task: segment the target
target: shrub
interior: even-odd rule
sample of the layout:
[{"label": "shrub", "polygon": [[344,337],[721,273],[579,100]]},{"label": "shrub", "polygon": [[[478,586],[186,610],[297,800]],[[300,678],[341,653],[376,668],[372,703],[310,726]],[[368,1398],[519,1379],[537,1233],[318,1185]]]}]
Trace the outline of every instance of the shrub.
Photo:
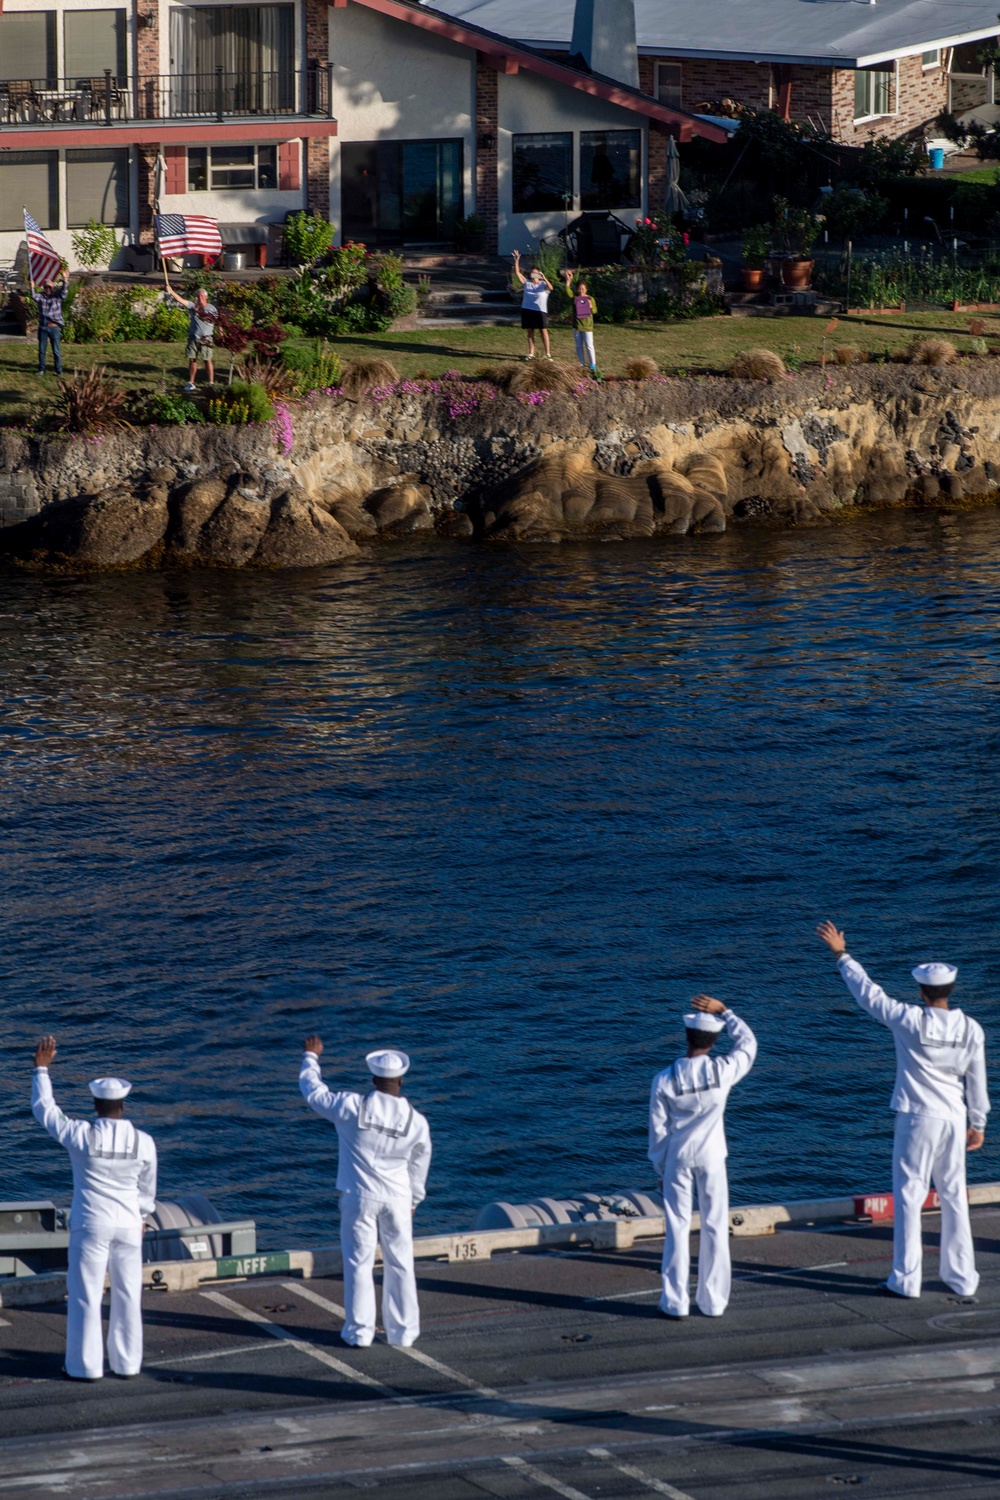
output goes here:
[{"label": "shrub", "polygon": [[279,322],[274,321],[267,324],[252,327],[249,333],[249,339],[259,359],[271,359],[276,358],[286,337],[285,331]]},{"label": "shrub", "polygon": [[456,246],[459,250],[465,250],[471,247],[480,248],[481,244],[487,233],[487,224],[485,218],[477,213],[472,213],[466,216],[458,218],[455,223],[454,234]]},{"label": "shrub", "polygon": [[758,224],[748,227],[744,232],[742,246],[742,255],[745,266],[752,269],[763,269],[770,247],[772,231],[768,224]]},{"label": "shrub", "polygon": [[85,287],[78,292],[75,299],[69,332],[71,341],[93,343],[111,342],[115,337],[120,322],[120,311],[115,294],[111,289],[96,287]]},{"label": "shrub", "polygon": [[956,347],[948,340],[941,338],[922,338],[914,341],[909,350],[909,363],[921,365],[939,367],[953,363],[957,357]]},{"label": "shrub", "polygon": [[188,314],[182,308],[161,303],[154,310],[147,323],[146,337],[156,341],[173,342],[186,338],[188,323]]},{"label": "shrub", "polygon": [[119,243],[113,228],[96,220],[91,217],[84,229],[72,234],[71,241],[74,254],[81,265],[89,269],[107,268],[118,251]]},{"label": "shrub", "polygon": [[59,426],[72,432],[85,433],[101,428],[125,426],[126,391],[120,383],[108,374],[107,368],[94,366],[88,372],[79,372],[58,381],[58,395],[54,398],[53,411]]},{"label": "shrub", "polygon": [[988,354],[988,344],[986,339],[980,336],[972,337],[970,344],[970,349],[971,353],[977,356],[984,356]]},{"label": "shrub", "polygon": [[130,392],[127,399],[127,411],[131,420],[144,425],[185,425],[189,423],[202,423],[204,418],[200,409],[189,397],[177,392],[144,390]]},{"label": "shrub", "polygon": [[846,366],[867,361],[868,354],[858,346],[850,344],[836,346],[832,351],[832,357],[838,365]]},{"label": "shrub", "polygon": [[275,414],[274,407],[268,394],[262,385],[243,380],[236,380],[224,390],[222,395],[208,402],[208,421],[220,425],[244,425],[251,422],[260,423],[272,420]]},{"label": "shrub", "polygon": [[258,356],[244,359],[241,364],[241,377],[245,382],[262,388],[271,399],[292,394],[297,384],[293,372],[288,370],[278,359]]},{"label": "shrub", "polygon": [[833,193],[825,196],[822,209],[828,231],[835,238],[848,238],[861,237],[877,232],[889,212],[888,199],[878,194],[839,186]]},{"label": "shrub", "polygon": [[285,242],[290,260],[297,265],[310,265],[329,250],[335,235],[334,226],[320,215],[301,212],[290,215],[285,226]]},{"label": "shrub", "polygon": [[636,356],[626,361],[622,372],[625,379],[636,381],[641,381],[651,379],[659,375],[659,368],[654,359],[647,356]]},{"label": "shrub", "polygon": [[771,383],[779,381],[786,373],[786,367],[781,357],[773,351],[760,348],[743,351],[734,357],[729,366],[728,372],[733,378],[765,381]]},{"label": "shrub", "polygon": [[347,365],[343,372],[342,387],[345,394],[356,399],[365,395],[369,390],[393,385],[400,380],[399,372],[391,362],[385,359],[374,357],[356,359]]},{"label": "shrub", "polygon": [[501,366],[489,372],[488,379],[500,389],[511,395],[517,395],[540,391],[568,393],[575,391],[585,375],[580,367],[553,360],[532,361]]},{"label": "shrub", "polygon": [[283,363],[292,374],[300,391],[338,387],[341,381],[342,369],[340,358],[326,342],[317,339],[304,346],[284,345],[281,352]]}]

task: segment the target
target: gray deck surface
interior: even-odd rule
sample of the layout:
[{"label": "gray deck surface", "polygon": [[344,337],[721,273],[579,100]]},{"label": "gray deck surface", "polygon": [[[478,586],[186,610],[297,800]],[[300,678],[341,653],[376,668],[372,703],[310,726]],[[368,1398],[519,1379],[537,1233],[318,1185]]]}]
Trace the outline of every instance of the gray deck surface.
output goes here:
[{"label": "gray deck surface", "polygon": [[80,1385],[60,1379],[65,1310],[56,1305],[0,1313],[0,1500],[101,1497],[325,1496],[372,1488],[394,1500],[472,1500],[562,1495],[565,1500],[662,1495],[699,1500],[832,1496],[847,1488],[868,1496],[997,1497],[1000,1487],[1000,1208],[973,1212],[982,1284],[975,1304],[956,1298],[937,1281],[937,1216],[926,1215],[925,1292],[918,1302],[879,1294],[889,1267],[891,1227],[838,1225],[733,1241],[735,1291],[725,1318],[666,1321],[656,1316],[658,1245],[644,1244],[630,1251],[506,1255],[480,1264],[419,1263],[424,1335],[413,1351],[347,1349],[339,1340],[341,1283],[284,1278],[213,1284],[191,1294],[151,1293],[145,1300],[147,1366],[136,1380]]}]

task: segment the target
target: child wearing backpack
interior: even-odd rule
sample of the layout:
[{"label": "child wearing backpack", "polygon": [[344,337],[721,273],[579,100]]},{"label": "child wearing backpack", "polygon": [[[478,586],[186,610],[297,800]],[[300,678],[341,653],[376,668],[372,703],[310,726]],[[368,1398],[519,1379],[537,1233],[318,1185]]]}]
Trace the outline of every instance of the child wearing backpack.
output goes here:
[{"label": "child wearing backpack", "polygon": [[577,282],[575,291],[572,286],[572,273],[568,268],[564,270],[565,288],[571,300],[575,346],[578,359],[581,365],[593,375],[597,374],[594,334],[594,320],[597,309],[596,299],[589,295],[586,281],[581,277]]}]

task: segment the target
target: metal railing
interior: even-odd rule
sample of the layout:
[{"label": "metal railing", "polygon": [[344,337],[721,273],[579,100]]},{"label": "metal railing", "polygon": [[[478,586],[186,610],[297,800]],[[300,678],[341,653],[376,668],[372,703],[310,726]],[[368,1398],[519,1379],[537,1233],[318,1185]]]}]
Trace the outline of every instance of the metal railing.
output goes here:
[{"label": "metal railing", "polygon": [[196,120],[220,122],[244,118],[330,117],[332,65],[316,63],[302,70],[229,72],[220,67],[208,73],[151,76],[129,81],[105,70],[103,76],[89,78],[0,80],[0,130],[93,123],[110,126],[134,120]]}]

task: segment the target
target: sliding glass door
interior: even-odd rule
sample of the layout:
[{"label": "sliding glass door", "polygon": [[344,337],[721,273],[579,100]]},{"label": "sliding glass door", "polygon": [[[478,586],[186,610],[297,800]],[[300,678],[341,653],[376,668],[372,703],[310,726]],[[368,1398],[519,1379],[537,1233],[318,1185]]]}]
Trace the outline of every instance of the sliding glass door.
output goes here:
[{"label": "sliding glass door", "polygon": [[443,243],[454,239],[456,220],[462,213],[462,140],[344,143],[341,148],[343,238],[385,245]]}]

